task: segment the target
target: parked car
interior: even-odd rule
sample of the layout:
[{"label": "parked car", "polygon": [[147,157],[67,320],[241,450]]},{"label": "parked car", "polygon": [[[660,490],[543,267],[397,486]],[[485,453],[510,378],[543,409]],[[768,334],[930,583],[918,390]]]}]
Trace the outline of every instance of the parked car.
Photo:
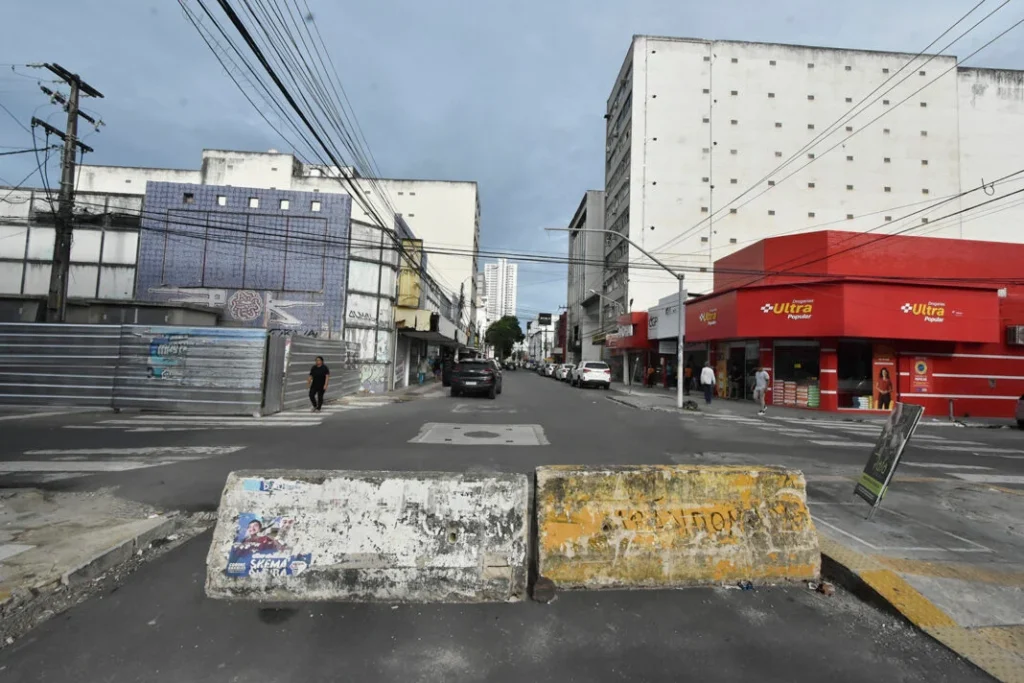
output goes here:
[{"label": "parked car", "polygon": [[555,378],[561,381],[568,381],[570,373],[573,368],[573,364],[564,363],[558,365],[555,371]]},{"label": "parked car", "polygon": [[552,363],[546,363],[544,366],[543,375],[546,377],[553,377],[557,366]]},{"label": "parked car", "polygon": [[584,361],[579,364],[575,370],[575,377],[574,384],[581,388],[592,386],[602,387],[606,390],[610,389],[611,379],[611,374],[609,364],[599,361]]},{"label": "parked car", "polygon": [[1016,412],[1016,418],[1017,424],[1020,429],[1024,429],[1024,395],[1018,401]]},{"label": "parked car", "polygon": [[453,366],[451,376],[451,397],[457,397],[470,394],[486,394],[490,399],[494,399],[502,391],[502,373],[496,361],[487,359],[463,359]]}]

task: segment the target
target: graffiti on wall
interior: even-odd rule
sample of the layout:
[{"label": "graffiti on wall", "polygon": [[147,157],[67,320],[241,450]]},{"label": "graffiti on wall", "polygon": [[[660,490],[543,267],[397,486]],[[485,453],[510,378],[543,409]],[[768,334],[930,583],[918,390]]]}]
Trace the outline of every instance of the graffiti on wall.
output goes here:
[{"label": "graffiti on wall", "polygon": [[388,375],[390,364],[384,363],[364,363],[360,365],[360,391],[368,393],[383,393],[387,391]]},{"label": "graffiti on wall", "polygon": [[[170,303],[185,304],[194,304],[221,309],[225,319],[256,327],[290,329],[313,335],[339,333],[339,329],[331,330],[330,322],[322,317],[323,301],[302,300],[279,298],[272,291],[237,290],[173,287],[154,287],[147,290],[153,298]],[[308,321],[319,320],[321,326],[314,328],[308,327]]]}]

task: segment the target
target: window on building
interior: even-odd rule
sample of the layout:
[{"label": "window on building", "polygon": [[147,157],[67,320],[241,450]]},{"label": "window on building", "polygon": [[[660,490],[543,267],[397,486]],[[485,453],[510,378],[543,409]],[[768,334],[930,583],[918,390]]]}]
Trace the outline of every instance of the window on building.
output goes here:
[{"label": "window on building", "polygon": [[808,212],[808,218],[815,218],[816,215],[815,212]]},{"label": "window on building", "polygon": [[705,267],[700,267],[698,272],[705,273],[707,272],[707,268]]},{"label": "window on building", "polygon": [[194,193],[183,193],[183,204],[195,204],[195,198]]},{"label": "window on building", "polygon": [[807,97],[808,101],[814,101],[815,97],[814,95],[808,95]]},{"label": "window on building", "polygon": [[288,210],[290,207],[290,201],[287,199],[281,199],[280,201],[279,208],[282,210]]},{"label": "window on building", "polygon": [[702,177],[701,181],[705,183],[709,182],[709,177]]},{"label": "window on building", "polygon": [[732,155],[736,155],[738,154],[738,150],[734,149],[730,149],[730,154]]},{"label": "window on building", "polygon": [[884,188],[884,192],[887,193],[891,193],[891,187],[889,186],[885,186]]},{"label": "window on building", "polygon": [[846,103],[852,103],[852,97],[846,97],[845,100]]},{"label": "window on building", "polygon": [[[406,214],[411,218],[414,218],[415,216],[415,214],[413,213],[408,213],[410,214]],[[653,225],[652,228],[650,229],[653,229]]]},{"label": "window on building", "polygon": [[738,120],[731,120],[731,125],[738,125]]},{"label": "window on building", "polygon": [[854,157],[852,155],[848,155],[846,158],[847,161],[850,162],[854,161]]},{"label": "window on building", "polygon": [[732,95],[730,96],[738,96],[738,91],[736,90],[732,90],[730,94]]},{"label": "window on building", "polygon": [[768,215],[771,216],[775,216],[776,214],[775,210],[768,210]]},{"label": "window on building", "polygon": [[769,180],[768,183],[769,186],[775,186],[775,184],[776,184],[774,180]]},{"label": "window on building", "polygon": [[132,183],[132,179],[125,179],[125,183],[127,184],[131,184]]},{"label": "window on building", "polygon": [[[416,192],[414,191],[410,191],[409,194],[411,196],[415,196],[416,194]],[[654,140],[657,140],[657,138],[654,138]]]},{"label": "window on building", "polygon": [[279,169],[276,167],[271,167],[270,171],[275,172]]},{"label": "window on building", "polygon": [[224,195],[218,195],[217,198],[217,205],[220,206],[226,206],[227,204],[227,197]]},{"label": "window on building", "polygon": [[852,220],[854,219],[854,215],[852,214],[847,214],[846,217],[847,220]]},{"label": "window on building", "polygon": [[814,67],[814,63],[808,63],[807,66],[808,69],[813,69]]},{"label": "window on building", "polygon": [[887,99],[883,99],[883,104],[884,106],[888,106],[890,103],[891,102]]},{"label": "window on building", "polygon": [[397,194],[400,196],[404,195],[404,192],[403,191],[399,191]]},{"label": "window on building", "polygon": [[891,158],[887,157],[885,157],[883,161],[887,164],[890,163],[891,163]]},{"label": "window on building", "polygon": [[782,153],[781,151],[777,151],[776,150],[775,155],[777,158],[781,158],[782,157]]},{"label": "window on building", "polygon": [[703,58],[704,63],[705,62],[709,62],[711,61],[711,57],[707,55],[706,54]]},{"label": "window on building", "polygon": [[892,216],[885,216],[884,219],[887,222],[891,222],[892,220]]},{"label": "window on building", "polygon": [[852,71],[852,66],[848,65],[845,66],[845,71]]},{"label": "window on building", "polygon": [[926,137],[928,136],[928,132],[926,130],[922,130],[920,133],[922,137]]},{"label": "window on building", "polygon": [[321,202],[318,200],[312,200],[310,207],[311,212],[321,212]]},{"label": "window on building", "polygon": [[782,123],[780,122],[775,122],[775,126],[776,128],[780,128],[782,127]]},{"label": "window on building", "polygon": [[776,60],[770,60],[769,63],[770,66],[776,66],[777,63]]},{"label": "window on building", "polygon": [[731,63],[736,64],[734,63],[738,63],[738,58],[734,57],[732,58],[731,59]]},{"label": "window on building", "polygon": [[701,237],[701,242],[704,243],[708,243],[709,239],[708,237],[704,236]]},{"label": "window on building", "polygon": [[708,88],[704,88],[703,90],[702,88],[702,94],[710,94],[710,90]]},{"label": "window on building", "polygon": [[927,166],[929,162],[927,161],[929,160],[925,159],[921,161],[921,165],[923,166]]},{"label": "window on building", "polygon": [[851,126],[846,126],[846,132],[853,132],[853,127]]},{"label": "window on building", "polygon": [[926,224],[930,221],[929,220],[928,218],[922,218],[922,224]]},{"label": "window on building", "polygon": [[888,69],[890,68],[883,68],[882,71],[883,74],[888,74],[890,70]]},{"label": "window on building", "polygon": [[768,98],[775,98],[775,93],[771,92],[770,92],[766,95],[768,95]]},{"label": "window on building", "polygon": [[922,76],[926,76],[926,71],[922,70],[920,72],[919,70],[919,75]]},{"label": "window on building", "polygon": [[815,154],[813,153],[808,153],[807,156],[808,159],[813,159],[815,158]]},{"label": "window on building", "polygon": [[888,128],[884,128],[883,130],[883,134],[885,135],[889,135],[891,132],[892,131]]},{"label": "window on building", "polygon": [[923,188],[922,190],[922,194],[926,195],[930,194],[930,192],[928,188]]},{"label": "window on building", "polygon": [[709,210],[708,207],[702,206],[700,210],[701,210],[701,213],[708,213]]},{"label": "window on building", "polygon": [[734,178],[730,179],[730,184],[738,184],[738,180],[739,179]]},{"label": "window on building", "polygon": [[248,204],[249,208],[259,208],[259,197],[249,197]]},{"label": "window on building", "polygon": [[814,189],[816,186],[814,182],[809,182],[807,185],[809,189]]},{"label": "window on building", "polygon": [[927,106],[927,102],[922,102],[924,101],[920,102],[920,107],[922,108],[926,108]]},{"label": "window on building", "polygon": [[847,191],[852,191],[854,188],[855,187],[851,184],[848,184],[846,187]]},{"label": "window on building", "polygon": [[815,125],[813,124],[807,124],[808,131],[809,130],[813,130],[815,129]]},{"label": "window on building", "polygon": [[709,117],[703,117],[701,122],[706,124],[710,122],[710,121]]},{"label": "window on building", "polygon": [[738,209],[736,208],[731,208],[730,210],[730,214],[736,214],[738,213]]},{"label": "window on building", "polygon": [[737,244],[738,241],[737,238],[730,238],[730,244]]},{"label": "window on building", "polygon": [[706,154],[706,153],[710,153],[710,148],[704,147],[706,148],[702,148],[702,152]]}]

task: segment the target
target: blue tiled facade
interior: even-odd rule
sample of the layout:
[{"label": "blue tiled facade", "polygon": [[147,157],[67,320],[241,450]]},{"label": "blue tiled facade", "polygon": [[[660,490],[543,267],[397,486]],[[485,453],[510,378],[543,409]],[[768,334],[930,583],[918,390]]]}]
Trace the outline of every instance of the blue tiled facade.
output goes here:
[{"label": "blue tiled facade", "polygon": [[342,339],[344,316],[351,206],[348,195],[158,182],[147,183],[139,250],[136,295],[139,300],[198,304],[220,308],[225,323],[270,329],[289,329],[330,338]]}]

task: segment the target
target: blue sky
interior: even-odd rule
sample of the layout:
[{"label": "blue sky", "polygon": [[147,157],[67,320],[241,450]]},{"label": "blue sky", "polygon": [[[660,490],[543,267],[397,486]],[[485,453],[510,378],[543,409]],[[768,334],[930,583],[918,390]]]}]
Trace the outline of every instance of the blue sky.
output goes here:
[{"label": "blue sky", "polygon": [[[976,1],[920,0],[825,3],[806,0],[692,2],[684,0],[523,0],[515,4],[461,0],[341,2],[335,0],[308,0],[383,175],[479,181],[482,207],[482,248],[565,253],[565,236],[543,232],[545,227],[565,226],[586,190],[603,188],[604,103],[634,33],[908,51],[923,49]],[[77,72],[107,96],[87,103],[108,125],[86,139],[97,151],[86,158],[89,163],[194,168],[203,148],[288,149],[240,95],[173,0],[38,0],[8,3],[4,9],[0,75],[0,102],[23,124],[34,115],[62,127],[62,113],[39,92],[34,79],[40,71],[9,66],[51,60]],[[565,300],[565,265],[520,264],[520,316],[556,310]],[[971,65],[1024,69],[1022,29],[1016,30],[972,60]],[[949,51],[963,56],[1023,15],[1020,3],[1012,3]],[[32,155],[0,156],[0,183],[16,184],[36,166]],[[0,152],[31,146],[31,137],[0,109]],[[1000,4],[989,0],[981,13]]]}]

